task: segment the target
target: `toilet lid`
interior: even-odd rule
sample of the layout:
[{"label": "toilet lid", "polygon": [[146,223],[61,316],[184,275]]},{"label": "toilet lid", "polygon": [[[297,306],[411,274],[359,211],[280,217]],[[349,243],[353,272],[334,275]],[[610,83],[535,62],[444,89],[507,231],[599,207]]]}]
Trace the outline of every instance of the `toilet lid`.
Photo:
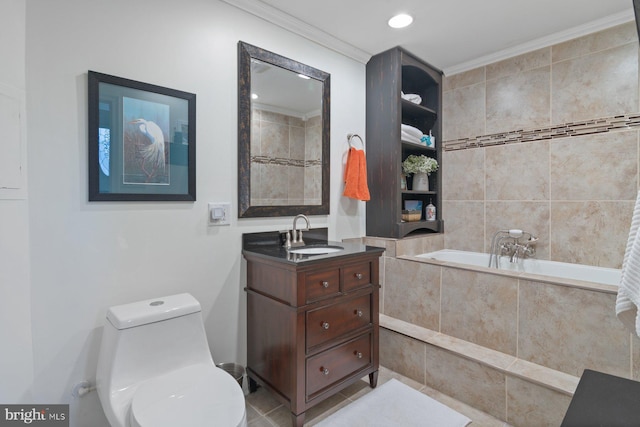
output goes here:
[{"label": "toilet lid", "polygon": [[144,382],[136,391],[132,401],[130,419],[133,427],[165,427],[185,426],[200,427],[216,425],[237,426],[242,424],[245,416],[245,404],[243,392],[233,377],[224,371],[212,365],[193,365]]}]

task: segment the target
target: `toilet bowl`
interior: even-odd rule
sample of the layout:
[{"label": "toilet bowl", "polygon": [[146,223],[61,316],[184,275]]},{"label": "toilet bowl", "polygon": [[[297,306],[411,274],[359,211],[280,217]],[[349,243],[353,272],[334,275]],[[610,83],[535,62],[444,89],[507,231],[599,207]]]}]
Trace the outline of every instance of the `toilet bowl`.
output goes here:
[{"label": "toilet bowl", "polygon": [[96,380],[97,391],[106,416],[112,427],[165,427],[181,425],[195,427],[216,425],[233,427],[246,425],[246,419],[244,395],[236,380],[226,372],[216,367],[210,354],[202,320],[200,304],[190,294],[182,294],[112,307],[108,311],[100,351]]}]

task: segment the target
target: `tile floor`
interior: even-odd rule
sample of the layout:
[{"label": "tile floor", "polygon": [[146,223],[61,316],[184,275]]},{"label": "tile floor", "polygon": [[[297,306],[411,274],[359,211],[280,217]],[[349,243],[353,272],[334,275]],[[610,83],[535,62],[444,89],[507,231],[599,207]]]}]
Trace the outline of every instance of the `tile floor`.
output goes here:
[{"label": "tile floor", "polygon": [[[291,427],[291,413],[275,398],[263,388],[259,388],[256,392],[246,396],[247,421],[250,427]],[[378,386],[393,378],[394,378],[435,399],[470,418],[472,422],[469,426],[476,427],[508,427],[508,424],[489,415],[397,373],[386,368],[380,367]],[[350,386],[311,409],[307,413],[305,426],[312,426],[333,413],[371,391],[367,375],[362,380]]]}]

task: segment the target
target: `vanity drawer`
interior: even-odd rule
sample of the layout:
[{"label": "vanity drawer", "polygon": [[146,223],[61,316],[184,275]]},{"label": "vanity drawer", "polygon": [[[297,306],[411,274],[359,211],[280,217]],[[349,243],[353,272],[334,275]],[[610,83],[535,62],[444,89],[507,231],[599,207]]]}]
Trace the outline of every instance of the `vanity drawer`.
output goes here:
[{"label": "vanity drawer", "polygon": [[326,342],[342,335],[367,326],[371,323],[371,294],[367,294],[356,298],[352,298],[339,303],[308,311],[306,314],[306,326],[307,350],[313,347]]},{"label": "vanity drawer", "polygon": [[307,303],[315,301],[340,294],[340,272],[338,268],[331,270],[326,270],[305,274],[306,300]]},{"label": "vanity drawer", "polygon": [[350,265],[343,268],[343,291],[346,292],[369,285],[371,284],[370,270],[371,266],[369,262],[364,262],[358,264]]},{"label": "vanity drawer", "polygon": [[348,342],[307,359],[306,366],[306,393],[307,397],[325,388],[326,388],[372,363],[371,354],[371,333],[366,334]]}]

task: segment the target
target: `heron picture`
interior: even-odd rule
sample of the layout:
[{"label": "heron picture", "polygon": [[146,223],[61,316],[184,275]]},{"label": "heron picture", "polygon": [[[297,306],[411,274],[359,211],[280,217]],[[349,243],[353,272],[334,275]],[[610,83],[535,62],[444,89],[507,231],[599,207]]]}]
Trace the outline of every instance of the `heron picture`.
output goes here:
[{"label": "heron picture", "polygon": [[196,94],[88,70],[88,155],[89,201],[196,201],[196,159],[195,152]]},{"label": "heron picture", "polygon": [[169,162],[170,106],[164,104],[127,97],[123,97],[123,183],[130,184],[170,185]]}]

